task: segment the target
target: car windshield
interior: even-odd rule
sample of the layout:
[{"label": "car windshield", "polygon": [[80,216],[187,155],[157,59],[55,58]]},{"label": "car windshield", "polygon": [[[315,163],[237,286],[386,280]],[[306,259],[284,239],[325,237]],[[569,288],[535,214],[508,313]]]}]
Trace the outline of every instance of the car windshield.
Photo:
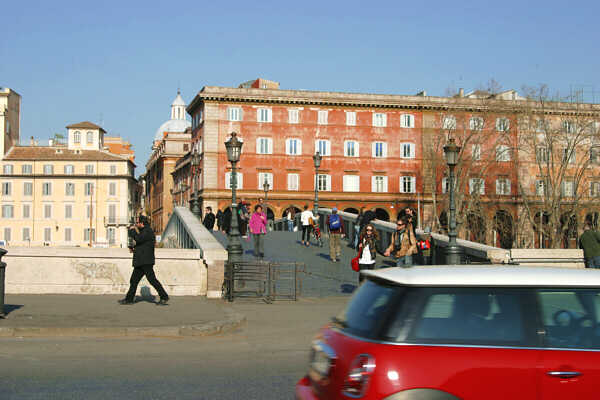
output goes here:
[{"label": "car windshield", "polygon": [[377,326],[393,298],[397,294],[402,290],[402,286],[381,283],[369,280],[363,283],[350,300],[346,308],[334,318],[334,322],[337,323],[344,332],[366,338],[373,337]]}]

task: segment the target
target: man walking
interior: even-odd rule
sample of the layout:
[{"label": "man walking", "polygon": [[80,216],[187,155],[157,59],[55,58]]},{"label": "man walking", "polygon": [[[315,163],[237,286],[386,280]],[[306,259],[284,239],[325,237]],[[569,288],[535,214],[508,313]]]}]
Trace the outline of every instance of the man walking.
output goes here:
[{"label": "man walking", "polygon": [[586,263],[586,267],[589,268],[600,269],[600,233],[594,230],[587,223],[584,228],[584,232],[579,238],[579,248],[584,250],[584,256]]},{"label": "man walking", "polygon": [[377,221],[376,207],[372,206],[369,210],[365,212],[361,221],[360,228],[360,232],[362,232],[365,226],[372,223],[372,222]]},{"label": "man walking", "polygon": [[326,225],[329,230],[330,252],[330,256],[333,262],[340,261],[341,247],[341,237],[345,237],[345,229],[343,221],[341,217],[337,213],[337,208],[333,206],[332,211],[332,215],[328,216],[326,221]]},{"label": "man walking", "polygon": [[408,229],[408,220],[405,216],[397,221],[397,231],[392,234],[391,243],[384,255],[389,256],[394,250],[396,259],[396,266],[407,268],[412,266],[412,254],[417,253],[417,246],[416,239],[411,229]]},{"label": "man walking", "polygon": [[210,231],[210,233],[213,233],[213,229],[215,224],[215,216],[212,212],[212,208],[208,205],[205,210],[205,217],[203,223],[206,229]]},{"label": "man walking", "polygon": [[134,269],[130,279],[130,287],[124,299],[117,301],[122,305],[130,305],[134,303],[134,299],[139,282],[145,275],[148,281],[154,288],[160,296],[160,301],[155,305],[166,305],[169,299],[168,295],[156,277],[153,268],[155,261],[155,251],[154,251],[156,239],[155,234],[149,224],[148,218],[143,215],[138,217],[136,224],[129,228],[129,235],[135,242],[133,249],[133,262],[132,264]]}]

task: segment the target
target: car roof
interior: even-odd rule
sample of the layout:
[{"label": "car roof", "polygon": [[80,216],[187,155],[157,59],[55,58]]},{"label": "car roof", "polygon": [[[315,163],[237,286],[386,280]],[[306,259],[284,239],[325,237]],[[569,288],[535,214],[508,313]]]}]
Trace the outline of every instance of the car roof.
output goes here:
[{"label": "car roof", "polygon": [[588,287],[600,287],[600,270],[579,268],[503,266],[467,266],[457,265],[455,266],[418,266],[410,268],[386,268],[362,271],[366,276],[385,280],[395,283],[412,286],[524,286],[547,287],[571,287],[575,286]]}]

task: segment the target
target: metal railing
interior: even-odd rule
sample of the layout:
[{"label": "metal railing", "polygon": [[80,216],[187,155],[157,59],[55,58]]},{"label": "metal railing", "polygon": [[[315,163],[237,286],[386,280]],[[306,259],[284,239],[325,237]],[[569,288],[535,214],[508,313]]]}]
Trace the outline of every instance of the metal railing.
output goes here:
[{"label": "metal railing", "polygon": [[213,237],[202,224],[191,212],[187,207],[175,207],[162,234],[161,241],[162,247],[167,248],[198,249],[202,249],[200,242],[200,236],[206,236],[202,235],[203,231]]}]

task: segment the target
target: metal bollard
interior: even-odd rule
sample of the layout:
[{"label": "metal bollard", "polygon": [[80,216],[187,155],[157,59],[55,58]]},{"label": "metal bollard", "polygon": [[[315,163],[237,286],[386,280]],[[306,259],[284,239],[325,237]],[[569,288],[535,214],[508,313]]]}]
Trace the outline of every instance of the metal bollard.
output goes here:
[{"label": "metal bollard", "polygon": [[4,249],[0,248],[0,318],[5,318],[4,309],[5,282],[5,271],[6,263],[1,261],[2,257],[8,252]]}]

